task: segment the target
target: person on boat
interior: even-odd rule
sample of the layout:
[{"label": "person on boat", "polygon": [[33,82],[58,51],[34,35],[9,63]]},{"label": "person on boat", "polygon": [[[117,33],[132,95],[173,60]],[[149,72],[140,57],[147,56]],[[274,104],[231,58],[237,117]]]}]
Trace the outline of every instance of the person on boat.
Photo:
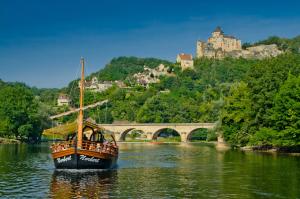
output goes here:
[{"label": "person on boat", "polygon": [[101,144],[99,143],[97,143],[96,150],[96,151],[100,152],[101,148]]},{"label": "person on boat", "polygon": [[83,135],[83,140],[86,141],[88,140],[88,136],[87,138],[86,134]]},{"label": "person on boat", "polygon": [[89,149],[89,150],[94,151],[96,150],[96,147],[94,143],[91,143]]},{"label": "person on boat", "polygon": [[104,144],[103,143],[104,141],[104,137],[102,133],[100,135],[100,143]]}]

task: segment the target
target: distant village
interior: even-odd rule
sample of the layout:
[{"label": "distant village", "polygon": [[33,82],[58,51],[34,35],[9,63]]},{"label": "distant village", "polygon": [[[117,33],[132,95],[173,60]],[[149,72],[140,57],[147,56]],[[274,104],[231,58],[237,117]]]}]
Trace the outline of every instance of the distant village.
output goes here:
[{"label": "distant village", "polygon": [[[253,59],[251,58],[260,59],[270,57],[274,57],[279,55],[284,52],[279,50],[276,44],[266,45],[261,45],[245,48],[247,49],[242,49],[241,41],[233,36],[228,35],[224,34],[223,30],[218,26],[212,33],[211,38],[210,36],[206,42],[199,40],[196,43],[196,58],[200,58],[205,57],[215,59],[222,59],[226,57]],[[154,69],[144,66],[144,71],[134,74],[133,78],[136,84],[146,87],[149,87],[150,84],[159,82],[159,77],[166,75],[173,75],[172,70],[164,65],[160,64]],[[122,81],[99,81],[97,77],[93,76],[91,80],[85,81],[84,85],[86,90],[89,90],[93,92],[103,92],[115,85],[120,88],[130,88]],[[176,63],[180,66],[182,70],[190,69],[194,69],[194,63],[193,54],[179,53],[176,58]],[[68,95],[61,93],[57,100],[57,106],[69,106],[71,101]],[[78,81],[78,87],[80,84]]]},{"label": "distant village", "polygon": [[[112,87],[114,84],[120,88],[124,88],[128,87],[126,85],[123,81],[99,81],[97,77],[92,77],[92,79],[90,80],[85,80],[84,84],[84,88],[87,90],[94,92],[103,92]],[[64,93],[60,93],[57,100],[57,105],[60,106],[69,106],[71,102],[71,100],[68,95]],[[80,81],[78,81],[78,86],[80,89]]]},{"label": "distant village", "polygon": [[[154,83],[158,83],[160,81],[159,78],[161,76],[168,75],[172,75],[170,69],[163,64],[160,64],[160,65],[153,69],[146,66],[144,66],[144,71],[142,72],[137,73],[133,75],[133,78],[136,84],[148,88],[150,84]],[[84,87],[85,89],[90,91],[93,92],[103,92],[110,88],[114,85],[120,88],[130,88],[132,87],[126,85],[123,81],[99,81],[97,77],[94,76],[90,81],[85,80]],[[57,105],[60,106],[69,106],[71,101],[68,95],[61,93],[58,98],[57,101]],[[80,87],[80,82],[78,82],[78,87]]]}]

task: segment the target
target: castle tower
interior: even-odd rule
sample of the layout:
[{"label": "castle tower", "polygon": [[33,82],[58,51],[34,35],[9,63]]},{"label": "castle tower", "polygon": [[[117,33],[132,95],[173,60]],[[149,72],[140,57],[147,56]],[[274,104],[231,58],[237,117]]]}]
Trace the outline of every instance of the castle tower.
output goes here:
[{"label": "castle tower", "polygon": [[199,58],[204,56],[205,44],[205,42],[201,41],[198,40],[197,42],[196,53],[196,57]]},{"label": "castle tower", "polygon": [[222,27],[218,26],[216,28],[212,33],[212,37],[221,37],[219,36],[224,34],[224,33],[221,28]]}]

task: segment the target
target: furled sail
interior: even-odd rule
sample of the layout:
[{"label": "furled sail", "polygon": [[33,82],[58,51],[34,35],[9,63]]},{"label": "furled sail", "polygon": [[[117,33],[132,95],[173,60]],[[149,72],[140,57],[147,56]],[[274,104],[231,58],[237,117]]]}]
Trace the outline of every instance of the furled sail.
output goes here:
[{"label": "furled sail", "polygon": [[[63,136],[66,135],[71,134],[77,132],[77,128],[78,124],[76,120],[75,122],[69,123],[62,125],[57,126],[49,129],[44,130],[42,134],[46,136],[59,135]],[[84,121],[83,124],[83,128],[87,127],[92,128],[95,130],[100,130],[104,131],[104,129],[98,125],[90,122],[88,121]],[[109,132],[105,130],[105,133],[111,133]]]}]

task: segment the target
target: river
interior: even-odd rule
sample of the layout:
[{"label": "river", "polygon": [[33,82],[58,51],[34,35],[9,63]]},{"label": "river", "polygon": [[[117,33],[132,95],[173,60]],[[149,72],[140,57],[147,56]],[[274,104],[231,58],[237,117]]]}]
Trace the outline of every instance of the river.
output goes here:
[{"label": "river", "polygon": [[85,171],[81,172],[69,171],[55,171],[48,144],[38,145],[0,145],[0,198],[75,198],[79,197],[86,198],[232,198],[241,199],[256,198],[286,198],[291,199],[300,198],[300,157],[281,154],[243,152],[236,150],[216,150],[215,145],[203,144],[176,144],[124,143],[120,144],[120,154],[117,168],[109,171]]}]

